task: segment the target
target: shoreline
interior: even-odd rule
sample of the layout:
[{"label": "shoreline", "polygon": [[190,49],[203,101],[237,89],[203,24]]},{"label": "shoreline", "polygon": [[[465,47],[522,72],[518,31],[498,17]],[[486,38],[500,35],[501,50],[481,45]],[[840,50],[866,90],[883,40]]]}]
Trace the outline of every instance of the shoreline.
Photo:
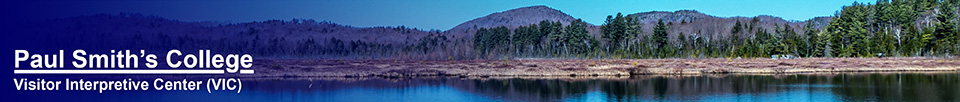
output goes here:
[{"label": "shoreline", "polygon": [[960,60],[954,59],[930,58],[813,58],[791,59],[727,59],[715,58],[713,59],[614,59],[610,60],[596,59],[533,59],[499,60],[396,60],[389,59],[375,60],[327,60],[305,59],[258,59],[253,69],[257,70],[257,74],[251,75],[240,75],[244,77],[400,77],[441,76],[479,77],[488,76],[620,76],[643,75],[690,75],[713,74],[783,74],[833,72],[913,72],[936,71],[960,71]]},{"label": "shoreline", "polygon": [[620,80],[643,79],[658,77],[677,79],[681,79],[695,77],[723,78],[727,77],[750,76],[767,76],[776,78],[780,78],[799,75],[808,76],[825,76],[829,77],[852,76],[857,76],[878,74],[884,76],[890,75],[909,74],[937,75],[940,74],[960,74],[960,71],[900,71],[896,72],[823,72],[801,73],[762,74],[746,73],[737,73],[717,74],[713,73],[697,74],[654,74],[642,75],[620,76],[425,76],[403,77],[390,77],[370,76],[348,77],[328,77],[324,76],[312,77],[246,77],[245,80],[323,80],[346,81],[377,80],[401,80],[424,79],[469,79],[492,80],[526,79],[527,80],[559,80],[574,81],[597,80]]}]

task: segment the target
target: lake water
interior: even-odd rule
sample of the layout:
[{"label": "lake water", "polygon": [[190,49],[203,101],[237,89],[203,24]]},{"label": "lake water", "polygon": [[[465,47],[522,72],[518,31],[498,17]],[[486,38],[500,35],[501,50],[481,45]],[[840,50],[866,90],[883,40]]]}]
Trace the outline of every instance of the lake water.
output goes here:
[{"label": "lake water", "polygon": [[102,99],[104,101],[229,101],[237,102],[254,101],[336,101],[359,102],[393,102],[397,101],[424,102],[473,101],[786,101],[790,102],[803,101],[960,101],[960,73],[954,72],[944,73],[869,73],[847,74],[834,73],[781,75],[696,75],[692,76],[662,75],[646,75],[626,77],[526,77],[522,78],[500,77],[476,78],[441,77],[406,78],[306,78],[284,79],[245,79],[243,91],[239,93],[219,92],[211,93],[192,91],[106,92],[102,94],[87,92],[70,92],[78,94],[69,97],[114,97]]}]

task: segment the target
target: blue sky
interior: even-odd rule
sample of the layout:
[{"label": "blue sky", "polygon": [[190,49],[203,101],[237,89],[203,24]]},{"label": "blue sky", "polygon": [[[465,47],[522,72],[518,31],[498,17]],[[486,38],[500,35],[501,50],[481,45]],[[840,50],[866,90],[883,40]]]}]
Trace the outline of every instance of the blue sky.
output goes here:
[{"label": "blue sky", "polygon": [[[445,30],[455,26],[460,23],[496,12],[504,11],[515,8],[537,5],[544,5],[560,10],[577,18],[581,18],[592,24],[602,24],[607,15],[613,15],[619,12],[627,14],[650,11],[671,11],[687,9],[695,10],[708,14],[723,17],[769,15],[782,17],[788,20],[805,20],[815,17],[832,15],[844,5],[851,5],[855,0],[698,0],[613,0],[605,1],[583,0],[445,0],[312,0],[163,0],[52,0],[3,1],[3,13],[18,16],[6,16],[7,20],[14,19],[25,19],[32,20],[106,13],[139,13],[186,21],[201,21],[240,22],[261,21],[277,19],[288,20],[295,18],[312,19],[362,27],[385,26],[395,26],[402,25],[424,29],[432,29]],[[872,4],[873,0],[861,1]]]}]

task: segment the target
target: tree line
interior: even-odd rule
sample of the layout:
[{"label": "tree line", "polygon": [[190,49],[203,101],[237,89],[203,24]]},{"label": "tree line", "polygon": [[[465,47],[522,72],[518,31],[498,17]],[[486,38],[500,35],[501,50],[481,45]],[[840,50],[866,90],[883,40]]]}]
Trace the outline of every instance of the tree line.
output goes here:
[{"label": "tree line", "polygon": [[886,54],[885,56],[954,56],[958,54],[958,43],[958,34],[956,21],[957,17],[955,13],[958,2],[955,0],[945,0],[941,1],[933,0],[922,0],[918,1],[906,0],[894,0],[892,1],[882,0],[872,5],[868,4],[856,3],[850,6],[845,6],[842,11],[835,15],[835,19],[817,35],[817,42],[828,43],[818,47],[826,47],[813,50],[819,53],[817,57],[874,57]]},{"label": "tree line", "polygon": [[[762,22],[755,17],[748,21],[737,20],[728,32],[729,36],[716,37],[705,35],[701,31],[691,34],[680,32],[673,34],[668,33],[673,22],[659,20],[650,33],[644,33],[639,19],[631,15],[616,14],[608,16],[597,35],[591,35],[587,29],[590,25],[578,19],[565,25],[558,21],[542,21],[538,24],[532,24],[511,30],[507,27],[481,28],[474,34],[473,43],[476,56],[483,58],[500,57],[549,57],[572,58],[718,58],[745,57],[749,58],[793,56],[801,57],[893,57],[930,56],[960,56],[960,34],[958,34],[956,12],[958,5],[957,0],[880,0],[873,4],[855,3],[842,7],[826,25],[816,27],[813,20],[806,22],[800,31],[796,31],[790,24],[776,24],[769,30],[761,26]],[[685,19],[682,23],[688,23]]]}]

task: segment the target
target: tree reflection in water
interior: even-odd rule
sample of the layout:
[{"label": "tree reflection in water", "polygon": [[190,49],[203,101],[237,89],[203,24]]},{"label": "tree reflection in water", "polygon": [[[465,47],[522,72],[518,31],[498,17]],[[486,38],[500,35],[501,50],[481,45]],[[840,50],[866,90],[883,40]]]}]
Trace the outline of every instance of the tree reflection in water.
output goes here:
[{"label": "tree reflection in water", "polygon": [[[382,79],[384,78],[303,80],[261,80],[249,82],[252,86],[250,90],[261,91],[269,93],[284,92],[296,92],[301,95],[303,91],[318,93],[335,94],[343,89],[358,88],[381,90],[385,93],[396,92],[402,93],[406,90],[425,86],[432,87],[449,87],[463,93],[485,97],[495,100],[516,101],[583,101],[591,97],[609,101],[653,101],[657,100],[678,101],[690,100],[709,101],[816,101],[820,100],[837,101],[957,101],[960,96],[960,73],[954,72],[946,73],[890,73],[848,74],[804,74],[782,75],[704,75],[688,76],[666,75],[648,75],[625,77],[611,77],[593,78],[589,77],[551,78],[526,77],[520,78],[451,78],[443,77]],[[302,88],[306,84],[316,85],[308,88]],[[316,97],[319,95],[302,95]]]}]

